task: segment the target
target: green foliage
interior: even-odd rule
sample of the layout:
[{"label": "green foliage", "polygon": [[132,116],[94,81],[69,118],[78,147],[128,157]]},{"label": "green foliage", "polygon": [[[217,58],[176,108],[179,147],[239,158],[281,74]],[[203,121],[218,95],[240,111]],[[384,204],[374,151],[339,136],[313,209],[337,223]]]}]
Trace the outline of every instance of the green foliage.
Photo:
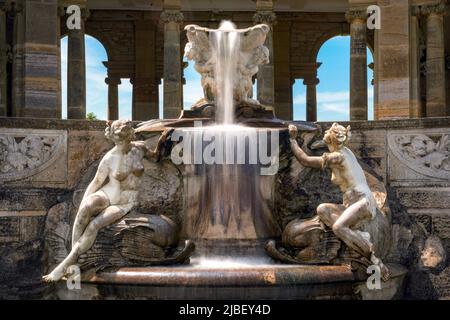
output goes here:
[{"label": "green foliage", "polygon": [[88,114],[87,112],[86,119],[90,121],[98,120],[97,116],[92,112],[89,112]]}]

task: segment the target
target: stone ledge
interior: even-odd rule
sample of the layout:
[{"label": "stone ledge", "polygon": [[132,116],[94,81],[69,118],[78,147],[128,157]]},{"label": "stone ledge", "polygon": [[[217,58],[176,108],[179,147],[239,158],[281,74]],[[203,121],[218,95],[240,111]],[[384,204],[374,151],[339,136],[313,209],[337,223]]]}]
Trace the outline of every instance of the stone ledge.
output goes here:
[{"label": "stone ledge", "polygon": [[[20,118],[0,117],[0,127],[11,128],[55,129],[103,131],[105,127],[105,120],[87,121],[89,120],[79,120],[47,119],[25,118]],[[339,123],[343,125],[351,125],[352,129],[361,130],[390,129],[413,129],[436,128],[442,127],[446,128],[450,127],[450,117],[437,117],[435,118],[405,119],[382,120],[370,121],[340,121]],[[325,129],[331,126],[333,122],[315,122],[324,129]],[[306,121],[292,121],[295,123],[303,123]],[[141,121],[135,121],[136,125]]]}]

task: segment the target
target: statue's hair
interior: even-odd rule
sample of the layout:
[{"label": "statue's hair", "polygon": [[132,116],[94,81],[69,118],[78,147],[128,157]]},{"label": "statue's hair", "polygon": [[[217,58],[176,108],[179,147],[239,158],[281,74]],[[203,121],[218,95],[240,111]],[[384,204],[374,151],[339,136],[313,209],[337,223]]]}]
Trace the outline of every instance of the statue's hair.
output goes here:
[{"label": "statue's hair", "polygon": [[[346,129],[344,126],[337,124],[339,123],[334,122],[330,128],[325,132],[333,132],[336,134],[343,134],[343,138],[337,138],[337,140],[338,144],[343,145],[347,145],[349,142],[351,138],[351,127],[349,126],[348,125]],[[325,140],[324,138],[325,143],[329,144],[331,143],[329,134],[328,136],[327,134]]]},{"label": "statue's hair", "polygon": [[135,132],[132,126],[132,125],[131,121],[127,120],[117,120],[113,121],[109,120],[108,122],[107,120],[107,126],[105,129],[105,137],[111,141],[115,141],[114,136],[114,135],[118,135],[120,140],[126,140],[131,141],[135,139]]}]

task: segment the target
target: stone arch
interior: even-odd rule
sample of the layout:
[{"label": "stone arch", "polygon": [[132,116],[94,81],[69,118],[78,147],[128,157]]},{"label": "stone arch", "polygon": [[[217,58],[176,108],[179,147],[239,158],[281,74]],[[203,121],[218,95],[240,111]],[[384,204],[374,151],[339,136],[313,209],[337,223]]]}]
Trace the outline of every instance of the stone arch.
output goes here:
[{"label": "stone arch", "polygon": [[[342,24],[341,26],[328,31],[318,38],[312,48],[311,51],[310,61],[317,61],[317,56],[322,46],[329,40],[337,36],[350,36],[349,24]],[[367,46],[374,56],[374,37],[373,33],[368,32],[367,37]]]},{"label": "stone arch", "polygon": [[317,56],[322,46],[329,40],[337,36],[347,36],[351,33],[349,33],[349,28],[348,24],[342,24],[338,27],[330,30],[323,34],[322,36],[317,39],[311,50],[310,61],[317,61]]},{"label": "stone arch", "polygon": [[[105,49],[107,55],[108,61],[111,59],[112,55],[112,46],[107,37],[103,34],[102,33],[92,29],[86,29],[85,34],[85,36],[90,36],[97,40]],[[60,38],[61,41],[64,37],[68,36],[68,31],[65,27],[64,29],[61,33]]]}]

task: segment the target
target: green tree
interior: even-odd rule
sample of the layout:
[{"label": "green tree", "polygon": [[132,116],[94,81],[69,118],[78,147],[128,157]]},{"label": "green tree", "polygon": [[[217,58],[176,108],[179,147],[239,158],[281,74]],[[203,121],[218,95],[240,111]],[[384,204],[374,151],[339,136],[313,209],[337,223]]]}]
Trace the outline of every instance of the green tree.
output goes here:
[{"label": "green tree", "polygon": [[86,119],[90,121],[97,120],[98,120],[97,116],[92,112],[89,112],[88,114],[87,112]]}]

